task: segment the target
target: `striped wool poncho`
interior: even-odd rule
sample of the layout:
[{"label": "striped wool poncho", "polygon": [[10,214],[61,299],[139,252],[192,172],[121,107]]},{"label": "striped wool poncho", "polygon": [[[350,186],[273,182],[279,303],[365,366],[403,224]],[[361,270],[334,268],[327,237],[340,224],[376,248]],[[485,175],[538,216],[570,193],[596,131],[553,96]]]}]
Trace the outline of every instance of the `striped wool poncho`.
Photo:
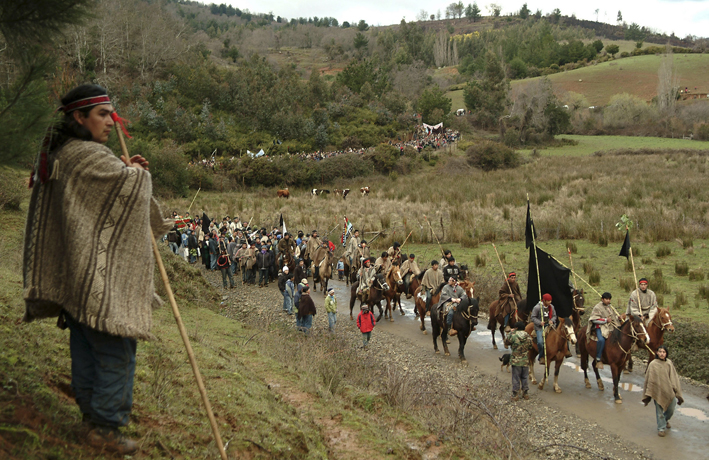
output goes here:
[{"label": "striped wool poncho", "polygon": [[150,339],[152,309],[161,303],[155,292],[153,280],[154,261],[150,231],[157,237],[167,232],[174,225],[171,220],[163,219],[158,204],[152,197],[151,176],[149,172],[126,166],[104,145],[90,141],[72,140],[50,156],[49,160],[53,165],[51,177],[44,184],[36,183],[32,192],[26,225],[23,252],[24,299],[26,304],[25,321],[58,316],[63,308],[79,322],[97,330],[118,336],[145,339]]}]

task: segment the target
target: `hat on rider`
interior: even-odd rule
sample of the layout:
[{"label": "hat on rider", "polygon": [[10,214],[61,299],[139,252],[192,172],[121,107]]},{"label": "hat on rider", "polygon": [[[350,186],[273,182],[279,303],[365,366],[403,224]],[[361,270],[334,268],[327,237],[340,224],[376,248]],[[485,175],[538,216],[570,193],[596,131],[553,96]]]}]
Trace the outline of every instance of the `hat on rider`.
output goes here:
[{"label": "hat on rider", "polygon": [[514,272],[510,272],[508,276],[508,278],[512,278],[510,277],[514,276],[516,277],[516,273]]},{"label": "hat on rider", "polygon": [[547,293],[543,295],[542,298],[543,301],[550,301],[552,300],[552,296],[548,293]]},{"label": "hat on rider", "polygon": [[602,299],[611,299],[612,297],[611,293],[607,292],[604,292],[601,296]]},{"label": "hat on rider", "polygon": [[400,243],[396,242],[394,242],[393,245],[394,248],[396,248],[400,247]]},{"label": "hat on rider", "polygon": [[648,284],[648,280],[645,278],[641,278],[638,283],[641,284],[643,283]]},{"label": "hat on rider", "polygon": [[368,258],[364,258],[363,263],[367,264],[371,263],[371,260]]}]

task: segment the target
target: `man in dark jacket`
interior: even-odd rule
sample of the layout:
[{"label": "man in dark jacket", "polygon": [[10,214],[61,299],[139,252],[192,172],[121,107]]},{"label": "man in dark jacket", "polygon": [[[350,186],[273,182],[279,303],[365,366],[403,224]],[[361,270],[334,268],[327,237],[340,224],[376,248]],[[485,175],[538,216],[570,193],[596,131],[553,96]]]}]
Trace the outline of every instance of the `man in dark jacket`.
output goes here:
[{"label": "man in dark jacket", "polygon": [[256,264],[259,270],[260,275],[259,280],[259,287],[266,287],[268,284],[268,273],[271,263],[271,257],[267,250],[265,246],[262,246],[261,250],[257,252],[256,259]]},{"label": "man in dark jacket", "polygon": [[210,236],[208,245],[210,258],[210,270],[217,270],[217,259],[219,255],[219,248],[218,241],[216,235],[212,234]]},{"label": "man in dark jacket", "polygon": [[188,231],[189,236],[188,239],[189,261],[192,264],[196,263],[196,260],[198,245],[197,239],[192,231]]},{"label": "man in dark jacket", "polygon": [[300,328],[303,332],[307,333],[312,326],[313,317],[316,315],[316,309],[313,301],[310,295],[310,290],[309,286],[305,286],[302,291],[299,305],[297,318]]},{"label": "man in dark jacket", "polygon": [[305,262],[302,258],[298,260],[298,264],[296,267],[294,271],[294,282],[298,283],[303,279],[307,278],[307,269],[305,266]]},{"label": "man in dark jacket", "polygon": [[455,263],[455,259],[451,256],[448,260],[446,265],[442,269],[444,281],[447,283],[450,277],[453,276],[458,280],[460,276],[460,267]]}]

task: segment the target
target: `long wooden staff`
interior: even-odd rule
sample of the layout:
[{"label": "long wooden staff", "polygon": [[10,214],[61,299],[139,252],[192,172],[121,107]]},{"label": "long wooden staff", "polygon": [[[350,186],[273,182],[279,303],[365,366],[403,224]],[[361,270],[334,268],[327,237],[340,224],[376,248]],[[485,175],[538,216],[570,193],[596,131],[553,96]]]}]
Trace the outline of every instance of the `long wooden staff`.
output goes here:
[{"label": "long wooden staff", "polygon": [[[195,196],[190,205],[188,208],[187,212],[188,214],[191,209],[191,208],[195,201],[199,192],[201,191],[201,187],[200,187],[195,195]],[[122,146],[124,145],[122,144],[121,144]]]},{"label": "long wooden staff", "polygon": [[[634,279],[636,287],[637,298],[638,304],[638,308],[642,314],[640,294],[639,286],[636,273],[633,256],[632,246],[629,243],[629,249],[630,259],[633,271]],[[630,231],[629,230],[627,224],[626,227],[626,232]]]},{"label": "long wooden staff", "polygon": [[[228,460],[220,434],[219,429],[214,416],[193,351],[175,299],[171,287],[156,241],[151,231],[150,239],[151,238],[154,256],[160,272],[175,319],[181,336],[187,351],[188,356],[210,423],[215,440],[221,456],[223,460]],[[127,161],[130,159],[123,135],[117,122],[115,126],[118,134],[119,142],[122,152]]]},{"label": "long wooden staff", "polygon": [[413,229],[407,236],[407,237],[404,241],[404,242],[400,247],[399,249],[401,250],[408,240],[413,231]]},{"label": "long wooden staff", "polygon": [[445,253],[436,234],[431,225],[429,220],[428,220],[426,215],[424,215],[424,218],[428,224],[430,228],[432,233],[436,239],[437,242],[443,256],[444,257],[445,257]]},{"label": "long wooden staff", "polygon": [[[542,300],[542,296],[539,271],[538,258],[534,225],[533,221],[531,221],[531,231],[533,242],[534,256],[535,260],[537,277],[538,285],[538,291],[540,299],[541,306],[540,313],[540,318],[542,325],[542,336],[544,343],[544,353],[545,363],[544,368],[545,374],[545,378],[548,378],[547,352],[545,331],[543,317],[544,319],[544,305]],[[528,205],[529,203],[529,198],[527,194]]]},{"label": "long wooden staff", "polygon": [[571,253],[570,247],[569,249],[567,246],[567,250],[571,267],[571,268],[573,283],[574,290],[577,290],[576,281],[576,276],[574,271],[573,270],[573,263]]},{"label": "long wooden staff", "polygon": [[514,298],[514,294],[509,283],[509,279],[508,278],[500,257],[495,244],[493,242],[492,245],[496,253],[499,262],[508,288],[512,296],[513,305],[514,305],[515,318],[519,321],[519,318],[517,314],[517,306],[516,301]]}]

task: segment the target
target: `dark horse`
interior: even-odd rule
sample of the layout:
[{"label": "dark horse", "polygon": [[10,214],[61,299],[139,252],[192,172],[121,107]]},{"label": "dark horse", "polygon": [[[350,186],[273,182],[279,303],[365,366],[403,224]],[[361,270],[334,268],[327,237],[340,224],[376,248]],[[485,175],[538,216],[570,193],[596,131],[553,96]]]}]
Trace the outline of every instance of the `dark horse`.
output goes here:
[{"label": "dark horse", "polygon": [[[674,332],[671,316],[668,309],[658,307],[657,312],[650,323],[647,328],[650,338],[647,348],[652,351],[649,353],[648,364],[655,358],[658,347],[664,343],[664,332]],[[632,372],[633,364],[632,353],[628,362],[627,368],[624,373]]]},{"label": "dark horse", "polygon": [[384,294],[386,301],[385,318],[388,317],[393,323],[393,313],[396,309],[397,301],[401,315],[405,315],[405,314],[401,305],[400,297],[404,290],[404,283],[400,274],[399,265],[397,264],[393,264],[386,278],[389,288]]},{"label": "dark horse", "polygon": [[[489,307],[489,319],[487,328],[491,331],[492,339],[493,349],[498,349],[495,338],[495,332],[499,324],[499,331],[502,337],[503,343],[505,338],[504,327],[504,315],[500,313],[496,315],[499,299],[492,302]],[[580,326],[580,317],[584,312],[584,307],[585,299],[583,289],[579,290],[573,289],[572,292],[574,303],[572,315],[572,321],[574,324],[576,334]],[[513,325],[517,320],[527,322],[533,306],[528,306],[526,297],[517,304],[516,315],[518,319],[515,318],[515,311],[510,316],[509,325]]]},{"label": "dark horse", "polygon": [[[462,364],[467,362],[464,354],[464,350],[468,337],[478,323],[479,299],[474,297],[474,282],[466,281],[461,281],[460,285],[464,290],[466,295],[455,310],[453,317],[452,327],[457,331],[457,336],[459,343],[458,354]],[[432,308],[431,315],[431,321],[433,341],[435,353],[439,353],[437,342],[438,337],[440,334],[445,356],[451,356],[447,344],[448,332],[449,328],[443,313],[443,309],[440,304],[436,309]]]},{"label": "dark horse", "polygon": [[[606,340],[602,358],[602,362],[611,366],[615,402],[620,405],[622,401],[618,388],[620,377],[630,355],[631,348],[634,344],[644,347],[649,341],[649,336],[640,317],[631,314],[621,325],[611,332]],[[581,354],[581,366],[583,370],[586,388],[592,388],[587,375],[589,355],[593,358],[592,364],[599,390],[603,391],[604,387],[596,365],[596,341],[587,340],[587,328],[582,328],[578,335],[578,341]]]},{"label": "dark horse", "polygon": [[[369,291],[369,297],[368,295],[367,305],[373,313],[373,306],[376,304],[379,310],[379,314],[377,321],[381,320],[383,313],[383,309],[381,303],[384,298],[383,292],[389,289],[389,287],[384,279],[384,275],[380,273],[375,275],[375,279]],[[350,287],[351,294],[350,301],[350,319],[354,321],[353,314],[353,310],[355,302],[357,299],[357,289],[359,285],[359,280]],[[363,304],[360,300],[360,309]]]}]

